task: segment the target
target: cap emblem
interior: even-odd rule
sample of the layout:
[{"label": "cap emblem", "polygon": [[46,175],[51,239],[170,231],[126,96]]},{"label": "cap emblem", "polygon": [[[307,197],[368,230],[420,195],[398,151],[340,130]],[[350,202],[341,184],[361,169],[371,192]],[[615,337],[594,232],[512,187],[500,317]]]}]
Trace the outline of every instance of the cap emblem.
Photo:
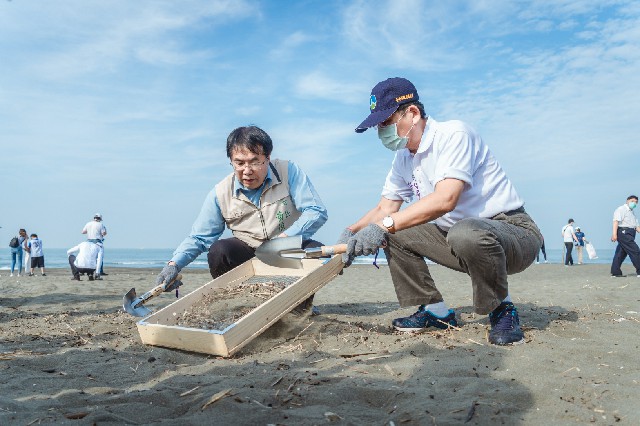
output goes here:
[{"label": "cap emblem", "polygon": [[376,96],[372,94],[370,98],[370,110],[372,111],[376,108],[377,102]]}]

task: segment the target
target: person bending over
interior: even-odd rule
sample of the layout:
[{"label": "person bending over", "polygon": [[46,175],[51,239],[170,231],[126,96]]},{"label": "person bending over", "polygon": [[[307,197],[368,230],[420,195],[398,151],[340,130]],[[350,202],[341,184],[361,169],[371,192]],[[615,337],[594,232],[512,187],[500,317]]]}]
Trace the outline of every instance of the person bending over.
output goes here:
[{"label": "person bending over", "polygon": [[[254,257],[255,249],[264,242],[273,238],[299,235],[303,236],[303,247],[318,247],[323,245],[310,237],[325,223],[328,217],[326,209],[307,175],[294,162],[270,158],[274,143],[264,130],[254,126],[247,126],[234,129],[227,138],[226,153],[233,171],[210,191],[192,227],[191,232],[176,249],[172,258],[157,277],[156,284],[169,283],[177,276],[178,272],[204,252],[208,252],[208,265],[212,277],[216,278]],[[300,311],[312,308],[313,295],[299,306]],[[219,239],[226,226],[232,231],[232,238]]]}]

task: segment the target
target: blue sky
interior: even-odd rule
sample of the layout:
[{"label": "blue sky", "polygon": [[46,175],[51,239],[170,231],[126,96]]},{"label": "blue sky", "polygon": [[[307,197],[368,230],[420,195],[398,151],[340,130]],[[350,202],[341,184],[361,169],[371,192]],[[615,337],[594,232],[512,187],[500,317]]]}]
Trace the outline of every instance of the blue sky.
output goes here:
[{"label": "blue sky", "polygon": [[81,240],[80,229],[97,212],[102,213],[109,232],[107,246],[173,248],[187,235],[208,191],[232,170],[225,155],[226,136],[236,127],[253,123],[265,129],[274,139],[274,157],[294,160],[307,172],[329,210],[329,221],[315,236],[324,243],[334,243],[342,229],[376,204],[393,155],[381,145],[373,131],[356,134],[354,128],[367,115],[370,90],[378,81],[395,76],[408,77],[416,86],[429,114],[437,120],[462,119],[477,128],[511,178],[552,249],[561,247],[560,229],[572,216],[598,248],[614,248],[610,240],[612,212],[632,193],[640,193],[640,141],[640,4],[636,1],[582,0],[538,1],[181,1],[117,1],[63,0],[54,1],[2,0],[0,4],[0,167],[4,191],[0,212],[0,236],[7,240],[21,227],[41,235],[46,247],[69,247]]}]

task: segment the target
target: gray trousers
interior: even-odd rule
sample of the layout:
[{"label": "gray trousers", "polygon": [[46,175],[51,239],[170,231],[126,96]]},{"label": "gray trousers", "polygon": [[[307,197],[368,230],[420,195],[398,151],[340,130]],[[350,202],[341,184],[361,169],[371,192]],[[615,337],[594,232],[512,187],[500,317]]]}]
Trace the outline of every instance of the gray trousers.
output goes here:
[{"label": "gray trousers", "polygon": [[447,232],[432,223],[423,224],[390,234],[388,244],[385,250],[397,297],[402,307],[443,302],[443,297],[436,287],[424,258],[454,270],[466,273],[470,276],[473,289],[473,301],[475,312],[481,314],[487,314],[497,307],[508,294],[507,275],[521,272],[533,263],[542,245],[542,236],[534,221],[521,209],[499,214],[490,219],[478,218],[469,218],[459,221]]}]

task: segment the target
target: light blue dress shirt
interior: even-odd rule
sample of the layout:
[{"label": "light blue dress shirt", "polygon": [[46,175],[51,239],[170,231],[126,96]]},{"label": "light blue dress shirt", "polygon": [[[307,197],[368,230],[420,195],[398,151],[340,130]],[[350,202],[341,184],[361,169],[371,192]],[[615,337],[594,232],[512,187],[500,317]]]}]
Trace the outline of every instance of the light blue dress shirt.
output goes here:
[{"label": "light blue dress shirt", "polygon": [[[284,232],[289,236],[302,235],[303,240],[308,240],[328,219],[327,211],[307,175],[295,164],[295,163],[288,161],[288,180],[290,195],[297,209],[302,215]],[[206,198],[189,236],[185,238],[175,251],[171,260],[181,268],[183,268],[194,260],[201,254],[208,251],[210,246],[219,239],[225,229],[226,224],[223,218],[214,187],[209,193]],[[255,205],[259,207],[260,198],[266,184],[271,182],[273,178],[270,166],[265,181],[259,188],[252,190],[245,187],[234,176],[234,191],[237,196],[240,191]]]}]

